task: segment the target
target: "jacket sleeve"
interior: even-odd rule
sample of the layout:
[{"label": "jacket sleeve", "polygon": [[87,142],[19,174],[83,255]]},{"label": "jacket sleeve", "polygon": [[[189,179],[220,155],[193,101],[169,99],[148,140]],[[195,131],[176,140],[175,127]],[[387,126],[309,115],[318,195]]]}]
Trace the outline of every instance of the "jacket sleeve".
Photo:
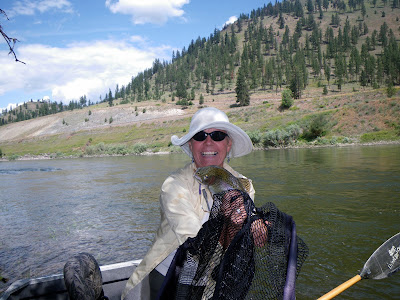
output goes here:
[{"label": "jacket sleeve", "polygon": [[196,201],[196,195],[194,195],[190,180],[186,180],[177,176],[172,175],[166,179],[162,187],[160,197],[161,210],[165,215],[167,221],[172,230],[175,234],[179,243],[180,244],[184,243],[188,237],[195,237],[202,226],[201,218],[199,210],[200,200]]}]

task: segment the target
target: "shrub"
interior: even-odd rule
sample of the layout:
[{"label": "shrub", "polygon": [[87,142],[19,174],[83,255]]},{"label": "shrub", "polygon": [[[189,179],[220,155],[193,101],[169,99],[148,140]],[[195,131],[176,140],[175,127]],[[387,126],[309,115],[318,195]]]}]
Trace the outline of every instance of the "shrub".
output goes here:
[{"label": "shrub", "polygon": [[283,109],[288,108],[290,108],[294,103],[293,94],[292,96],[292,91],[288,89],[286,89],[282,91],[282,101],[281,106]]},{"label": "shrub", "polygon": [[201,94],[200,93],[199,105],[203,105],[204,103],[204,96]]},{"label": "shrub", "polygon": [[299,125],[295,124],[294,124],[287,126],[287,130],[292,140],[297,140],[300,136],[302,132],[302,130]]},{"label": "shrub", "polygon": [[91,145],[85,148],[85,154],[89,155],[93,155],[104,154],[108,146],[107,146],[102,142],[100,143],[95,145]]},{"label": "shrub", "polygon": [[182,148],[178,146],[172,145],[172,143],[169,143],[168,148],[169,146],[169,151],[173,153],[183,153],[183,152]]},{"label": "shrub", "polygon": [[186,99],[180,99],[182,100],[178,100],[176,103],[176,105],[186,106],[190,104],[189,103]]},{"label": "shrub", "polygon": [[94,155],[95,153],[95,146],[88,146],[87,148],[86,146],[85,153],[88,155]]},{"label": "shrub", "polygon": [[392,85],[394,84],[390,83],[387,88],[387,97],[391,98],[393,96],[396,94],[396,88]]},{"label": "shrub", "polygon": [[265,133],[263,139],[263,143],[265,147],[271,146],[275,147],[286,146],[293,144],[298,139],[301,134],[302,131],[298,124],[293,124],[283,129],[270,130]]},{"label": "shrub", "polygon": [[278,129],[274,130],[271,130],[267,131],[264,135],[264,143],[263,141],[264,146],[269,147],[267,146],[272,146],[276,147],[282,144],[283,139],[282,138],[282,131]]},{"label": "shrub", "polygon": [[317,137],[315,141],[315,145],[326,145],[330,144],[330,141],[328,139],[321,137]]},{"label": "shrub", "polygon": [[260,131],[256,130],[254,131],[248,132],[248,136],[249,136],[251,140],[253,145],[256,145],[261,144],[262,139],[262,135]]},{"label": "shrub", "polygon": [[327,116],[324,114],[318,114],[320,115],[313,116],[310,120],[308,124],[307,124],[302,137],[307,140],[310,141],[322,136],[325,135],[328,129],[328,123]]},{"label": "shrub", "polygon": [[345,137],[342,139],[342,143],[351,143],[351,139],[347,137]]},{"label": "shrub", "polygon": [[147,149],[147,145],[142,143],[137,143],[133,146],[132,151],[133,153],[138,154],[145,152]]},{"label": "shrub", "polygon": [[17,160],[20,156],[16,154],[12,154],[12,155],[8,157],[8,160],[12,161]]},{"label": "shrub", "polygon": [[126,145],[116,144],[114,145],[109,145],[107,148],[106,153],[110,155],[125,155],[129,153],[128,149]]}]

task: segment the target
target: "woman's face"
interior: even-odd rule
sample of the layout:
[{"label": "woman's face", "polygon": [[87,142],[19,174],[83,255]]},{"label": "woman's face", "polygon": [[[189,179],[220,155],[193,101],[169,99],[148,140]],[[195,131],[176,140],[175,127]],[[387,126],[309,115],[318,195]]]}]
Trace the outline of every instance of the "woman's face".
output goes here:
[{"label": "woman's face", "polygon": [[[224,140],[220,141],[215,141],[208,135],[204,141],[197,141],[192,138],[189,142],[189,147],[191,151],[197,168],[202,167],[213,165],[223,167],[223,162],[230,150],[232,145],[231,139],[227,136]],[[214,128],[206,129],[205,128],[204,132],[209,133],[216,131],[221,131],[227,133],[223,130],[219,130]]]}]

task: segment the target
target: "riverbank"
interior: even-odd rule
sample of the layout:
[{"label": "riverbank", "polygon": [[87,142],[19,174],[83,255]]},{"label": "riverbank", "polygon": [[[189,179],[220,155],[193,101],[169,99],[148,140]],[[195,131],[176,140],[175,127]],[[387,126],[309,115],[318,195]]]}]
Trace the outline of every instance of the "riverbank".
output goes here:
[{"label": "riverbank", "polygon": [[[111,157],[134,156],[141,156],[162,155],[166,155],[180,153],[185,153],[177,147],[174,147],[174,150],[170,151],[159,151],[155,152],[151,151],[145,151],[141,153],[135,154],[116,154],[82,155],[66,155],[66,156],[54,154],[28,155],[24,155],[19,157],[9,158],[4,157],[0,158],[0,162],[15,161],[28,161],[43,160],[66,159],[93,158],[104,157]],[[348,143],[326,144],[298,144],[281,147],[270,147],[266,148],[258,147],[254,147],[254,151],[282,150],[283,149],[317,148],[338,147],[346,147],[369,146],[396,145],[400,145],[400,140],[396,141],[382,141],[363,143]]]},{"label": "riverbank", "polygon": [[[316,147],[339,146],[351,144],[377,144],[400,140],[400,94],[388,99],[383,89],[373,89],[354,92],[348,90],[323,97],[319,94],[319,90],[314,88],[306,91],[303,99],[298,99],[290,109],[281,110],[281,93],[257,92],[251,95],[251,105],[244,107],[237,107],[232,95],[208,95],[203,105],[194,105],[182,107],[173,102],[148,101],[128,104],[120,104],[110,107],[103,104],[11,124],[0,126],[0,156],[5,160],[53,159],[57,158],[86,157],[101,155],[150,155],[166,152],[176,152],[180,150],[171,146],[170,139],[172,135],[183,136],[188,130],[192,115],[199,109],[206,106],[216,107],[224,111],[232,122],[248,133],[257,149],[271,144],[264,142],[267,133],[275,139],[275,145],[287,147]],[[287,141],[299,140],[300,132],[307,133],[307,141],[312,134],[315,141],[309,142],[304,141],[287,145]],[[321,131],[317,136],[314,129]]]}]

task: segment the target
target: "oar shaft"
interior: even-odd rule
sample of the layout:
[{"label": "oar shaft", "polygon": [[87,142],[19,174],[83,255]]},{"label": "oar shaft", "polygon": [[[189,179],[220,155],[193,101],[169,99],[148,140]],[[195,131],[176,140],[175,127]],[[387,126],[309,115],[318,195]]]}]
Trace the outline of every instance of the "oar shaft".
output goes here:
[{"label": "oar shaft", "polygon": [[326,294],[316,300],[328,300],[333,298],[362,279],[363,278],[359,275],[357,275],[345,282],[340,285]]}]

